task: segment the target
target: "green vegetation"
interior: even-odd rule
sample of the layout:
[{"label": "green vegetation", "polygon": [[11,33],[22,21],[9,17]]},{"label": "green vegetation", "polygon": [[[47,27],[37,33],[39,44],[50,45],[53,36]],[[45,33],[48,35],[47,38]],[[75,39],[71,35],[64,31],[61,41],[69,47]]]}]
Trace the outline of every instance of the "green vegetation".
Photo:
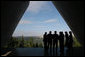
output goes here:
[{"label": "green vegetation", "polygon": [[73,40],[73,47],[81,47],[82,46],[76,38],[74,35]]},{"label": "green vegetation", "polygon": [[[34,48],[38,47],[43,48],[43,43],[41,42],[43,42],[42,38],[40,42],[37,42],[40,40],[36,39],[38,40],[34,40],[37,38],[34,38],[30,37],[29,40],[24,40],[24,36],[20,37],[22,38],[17,38],[13,37],[9,40],[6,46],[3,47],[6,48],[22,48],[20,47],[25,48],[29,47],[32,48],[33,47]],[[74,42],[73,43],[73,47],[81,47],[82,46],[74,36],[73,38]]]},{"label": "green vegetation", "polygon": [[6,46],[3,47],[6,48],[23,48],[27,47],[25,48],[29,47],[31,48],[34,47],[32,48],[41,47],[42,48],[43,47],[42,43],[37,43],[37,40],[35,44],[33,41],[35,40],[31,37],[30,36],[29,40],[24,40],[24,39],[23,35],[22,37],[18,39],[19,38],[16,38],[12,37],[8,42]]}]

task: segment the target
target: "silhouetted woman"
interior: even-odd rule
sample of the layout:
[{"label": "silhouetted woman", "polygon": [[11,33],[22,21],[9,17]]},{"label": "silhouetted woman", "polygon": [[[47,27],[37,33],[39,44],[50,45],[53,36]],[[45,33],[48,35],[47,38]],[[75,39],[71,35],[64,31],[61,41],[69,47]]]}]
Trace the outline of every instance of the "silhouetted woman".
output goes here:
[{"label": "silhouetted woman", "polygon": [[48,39],[47,38],[47,32],[45,32],[45,34],[43,36],[44,48],[47,48]]},{"label": "silhouetted woman", "polygon": [[69,31],[69,48],[72,48],[73,46],[73,40],[72,33],[73,32]]},{"label": "silhouetted woman", "polygon": [[49,33],[47,37],[48,39],[48,47],[52,48],[52,37],[53,39],[52,31],[49,31]]},{"label": "silhouetted woman", "polygon": [[64,36],[63,32],[60,32],[59,38],[60,50],[60,54],[62,54],[63,56],[64,50]]},{"label": "silhouetted woman", "polygon": [[68,47],[69,43],[68,45],[69,41],[69,37],[67,32],[65,32],[65,36],[66,40],[65,42],[65,46]]}]

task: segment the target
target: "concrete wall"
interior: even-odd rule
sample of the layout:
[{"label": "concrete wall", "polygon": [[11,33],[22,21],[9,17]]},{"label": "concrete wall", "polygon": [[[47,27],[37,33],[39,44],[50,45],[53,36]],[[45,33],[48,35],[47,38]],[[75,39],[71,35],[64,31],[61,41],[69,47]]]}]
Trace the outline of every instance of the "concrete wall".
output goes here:
[{"label": "concrete wall", "polygon": [[9,37],[10,39],[19,21],[27,8],[29,3],[29,1],[1,1],[1,46],[5,45],[8,41],[9,39]]}]

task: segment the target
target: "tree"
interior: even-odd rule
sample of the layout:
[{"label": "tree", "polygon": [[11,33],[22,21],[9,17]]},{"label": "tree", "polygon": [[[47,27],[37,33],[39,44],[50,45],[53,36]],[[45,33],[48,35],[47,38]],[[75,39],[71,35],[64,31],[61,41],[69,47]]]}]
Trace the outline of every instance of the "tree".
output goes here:
[{"label": "tree", "polygon": [[24,38],[22,34],[22,39],[20,43],[20,47],[24,47]]}]

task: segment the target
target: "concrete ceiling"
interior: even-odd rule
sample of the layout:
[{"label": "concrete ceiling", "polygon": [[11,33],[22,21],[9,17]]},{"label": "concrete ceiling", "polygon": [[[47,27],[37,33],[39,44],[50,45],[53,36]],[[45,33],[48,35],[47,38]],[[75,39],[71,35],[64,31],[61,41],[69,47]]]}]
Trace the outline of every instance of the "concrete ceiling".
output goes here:
[{"label": "concrete ceiling", "polygon": [[[9,37],[10,39],[19,21],[27,8],[29,4],[29,1],[4,1],[6,2],[2,1],[1,4],[1,46],[5,45],[7,42],[8,39],[9,41]],[[73,2],[75,1],[70,2],[72,1],[53,1],[53,2],[55,6],[63,17],[67,23],[70,27],[73,32],[77,38],[78,40],[79,38],[79,40],[83,45],[84,41],[84,2],[79,2],[81,1],[75,2],[77,1]]]}]

